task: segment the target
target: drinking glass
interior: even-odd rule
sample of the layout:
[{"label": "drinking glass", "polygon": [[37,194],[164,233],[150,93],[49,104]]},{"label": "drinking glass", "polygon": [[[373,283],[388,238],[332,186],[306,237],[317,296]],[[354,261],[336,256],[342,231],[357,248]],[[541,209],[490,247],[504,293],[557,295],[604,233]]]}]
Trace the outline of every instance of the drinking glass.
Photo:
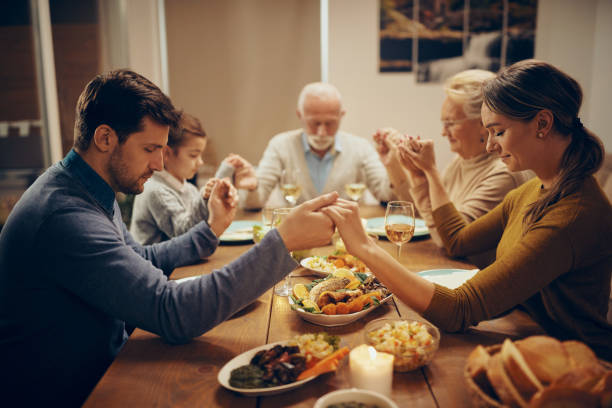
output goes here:
[{"label": "drinking glass", "polygon": [[385,219],[385,230],[387,238],[398,246],[398,261],[400,260],[401,254],[401,248],[403,244],[410,241],[414,234],[415,226],[415,220],[414,207],[411,202],[403,201],[392,201],[387,204]]},{"label": "drinking glass", "polygon": [[364,183],[365,177],[364,171],[360,168],[358,171],[356,176],[353,182],[345,184],[344,187],[346,193],[352,201],[358,202],[361,198],[366,189],[366,184]]},{"label": "drinking glass", "polygon": [[284,200],[291,206],[295,206],[299,197],[300,197],[302,188],[299,183],[300,173],[299,169],[291,168],[287,168],[282,171],[281,178],[281,183],[280,185]]},{"label": "drinking glass", "polygon": [[[291,292],[290,278],[291,272],[284,277],[282,281],[276,284],[274,289],[274,293],[279,296],[289,296]],[[290,212],[291,208],[277,208],[273,210],[272,227],[278,227],[283,221]]]},{"label": "drinking glass", "polygon": [[273,215],[275,208],[271,207],[264,207],[262,210],[262,224],[264,228],[267,227],[271,228],[272,226],[273,219]]},{"label": "drinking glass", "polygon": [[350,198],[354,201],[359,201],[365,191],[366,187],[365,183],[357,182],[355,183],[351,183],[345,184],[344,189],[345,187],[345,191]]},{"label": "drinking glass", "polygon": [[270,207],[266,207],[261,210],[262,220],[262,226],[256,225],[253,226],[253,239],[255,243],[259,243],[263,238],[267,232],[269,232],[272,228],[272,221],[274,208]]}]

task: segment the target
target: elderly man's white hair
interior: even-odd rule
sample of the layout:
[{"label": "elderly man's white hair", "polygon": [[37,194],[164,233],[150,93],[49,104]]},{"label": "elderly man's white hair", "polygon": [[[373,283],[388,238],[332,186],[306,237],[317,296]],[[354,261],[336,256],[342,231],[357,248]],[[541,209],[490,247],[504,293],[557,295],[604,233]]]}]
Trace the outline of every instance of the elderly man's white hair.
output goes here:
[{"label": "elderly man's white hair", "polygon": [[316,97],[320,99],[337,99],[340,104],[340,110],[342,110],[342,102],[340,93],[336,87],[328,83],[319,82],[315,82],[306,85],[302,90],[299,96],[298,100],[297,109],[302,115],[305,101],[307,97]]}]

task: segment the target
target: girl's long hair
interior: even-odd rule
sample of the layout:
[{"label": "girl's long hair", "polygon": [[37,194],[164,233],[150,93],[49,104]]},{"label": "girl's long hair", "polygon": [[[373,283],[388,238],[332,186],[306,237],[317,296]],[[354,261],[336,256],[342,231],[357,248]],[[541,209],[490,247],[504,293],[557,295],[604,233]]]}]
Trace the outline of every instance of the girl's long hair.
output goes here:
[{"label": "girl's long hair", "polygon": [[580,85],[571,77],[550,64],[535,60],[525,60],[514,64],[501,71],[495,78],[486,82],[483,86],[484,102],[491,111],[516,120],[530,121],[540,111],[547,108],[554,115],[553,128],[560,134],[572,140],[562,156],[558,177],[551,188],[528,208],[524,221],[525,229],[541,219],[546,209],[561,199],[577,191],[587,177],[593,175],[601,166],[604,155],[604,149],[601,140],[584,126],[578,116],[583,97]]}]

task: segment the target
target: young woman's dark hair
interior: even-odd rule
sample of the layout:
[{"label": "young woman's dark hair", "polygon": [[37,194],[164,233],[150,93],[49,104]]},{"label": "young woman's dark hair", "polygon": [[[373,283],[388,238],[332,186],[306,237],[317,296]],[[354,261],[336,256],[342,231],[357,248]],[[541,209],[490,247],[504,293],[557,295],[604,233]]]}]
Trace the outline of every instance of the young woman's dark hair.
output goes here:
[{"label": "young woman's dark hair", "polygon": [[104,123],[109,126],[117,133],[120,143],[124,143],[129,134],[142,130],[142,120],[147,116],[161,125],[168,125],[171,129],[177,125],[179,116],[169,98],[153,83],[141,75],[127,69],[119,69],[97,76],[89,82],[79,98],[76,109],[76,115],[74,135],[74,147],[85,152],[89,147],[96,128]]},{"label": "young woman's dark hair", "polygon": [[604,148],[599,138],[583,126],[578,114],[582,101],[582,91],[580,85],[571,77],[555,67],[545,62],[534,60],[524,60],[509,66],[483,85],[484,102],[491,111],[516,120],[530,121],[540,111],[546,109],[551,111],[554,117],[553,128],[560,134],[571,139],[560,163],[559,176],[549,191],[533,204],[527,212],[524,220],[525,226],[530,226],[542,217],[546,208],[577,190],[585,178],[595,173],[601,166],[604,155]]},{"label": "young woman's dark hair", "polygon": [[174,149],[182,145],[189,135],[205,138],[207,137],[206,133],[202,125],[201,121],[192,115],[182,112],[177,126],[171,127],[169,134],[167,145]]}]

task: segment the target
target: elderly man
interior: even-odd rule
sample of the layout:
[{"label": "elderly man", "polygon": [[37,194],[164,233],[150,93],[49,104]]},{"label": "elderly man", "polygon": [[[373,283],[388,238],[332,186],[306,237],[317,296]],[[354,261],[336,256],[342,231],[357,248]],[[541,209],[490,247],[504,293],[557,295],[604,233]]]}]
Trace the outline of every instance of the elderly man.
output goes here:
[{"label": "elderly man", "polygon": [[230,264],[212,273],[178,285],[166,278],[178,266],[197,262],[211,254],[217,246],[219,236],[232,220],[236,201],[231,199],[233,189],[227,181],[215,184],[209,202],[209,222],[202,221],[184,234],[165,242],[147,246],[137,244],[122,221],[115,192],[140,194],[144,183],[154,172],[162,169],[162,149],[167,143],[169,127],[176,125],[177,115],[169,99],[149,80],[131,71],[119,70],[93,78],[78,100],[74,147],[62,161],[49,168],[24,194],[11,213],[0,235],[0,394],[4,400],[23,406],[80,406],[127,339],[126,324],[157,333],[170,343],[183,343],[220,323],[274,285],[297,265],[288,252],[329,243],[333,230],[331,219],[316,210],[335,201],[337,194],[323,196],[295,208],[284,223],[266,235],[262,241]]},{"label": "elderly man", "polygon": [[[390,200],[392,192],[386,171],[372,145],[365,139],[339,131],[341,120],[345,113],[342,105],[340,92],[332,85],[325,83],[312,83],[305,86],[299,96],[297,107],[297,115],[302,124],[302,128],[281,133],[271,139],[256,170],[257,187],[247,193],[244,203],[245,208],[260,208],[267,203],[272,206],[286,206],[279,187],[283,169],[298,169],[297,184],[302,190],[297,202],[303,202],[326,192],[337,191],[346,196],[345,185],[358,182],[363,183],[378,201]],[[245,162],[243,166],[237,165],[236,177],[247,177],[249,165]]]}]

